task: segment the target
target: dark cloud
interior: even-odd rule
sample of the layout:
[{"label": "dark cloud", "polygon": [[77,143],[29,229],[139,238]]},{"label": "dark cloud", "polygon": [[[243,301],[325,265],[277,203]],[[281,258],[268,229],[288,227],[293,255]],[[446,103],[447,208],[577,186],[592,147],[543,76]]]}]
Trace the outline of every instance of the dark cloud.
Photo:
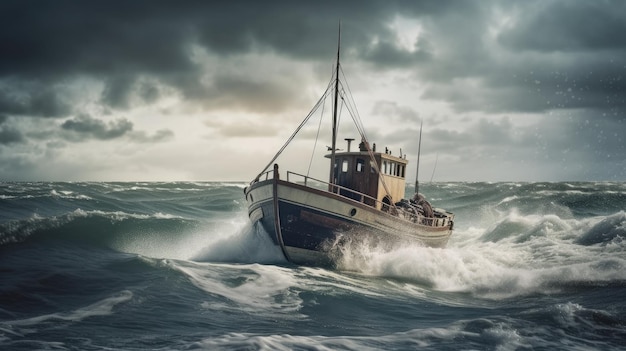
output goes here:
[{"label": "dark cloud", "polygon": [[156,81],[137,76],[117,75],[106,78],[104,81],[104,88],[100,97],[100,102],[104,105],[116,109],[129,109],[142,103],[147,104],[156,102],[161,96],[161,86]]},{"label": "dark cloud", "polygon": [[125,76],[119,76],[112,78],[108,78],[105,82],[105,87],[100,100],[106,105],[115,108],[120,108],[125,109],[130,107],[130,99],[135,83],[135,77]]},{"label": "dark cloud", "polygon": [[[271,51],[297,59],[328,61],[334,51],[338,21],[343,23],[343,50],[348,60],[364,60],[382,68],[413,68],[418,80],[437,82],[426,96],[449,101],[460,110],[467,109],[493,111],[539,111],[548,109],[600,106],[608,93],[618,97],[626,91],[626,79],[615,79],[626,74],[626,36],[626,4],[621,1],[576,2],[555,0],[517,3],[450,1],[361,1],[358,5],[325,1],[308,2],[276,1],[267,2],[249,1],[216,2],[193,1],[180,4],[164,1],[137,1],[118,3],[101,1],[81,2],[60,0],[53,2],[7,1],[0,4],[3,52],[0,58],[0,78],[32,82],[17,88],[0,89],[0,113],[43,116],[66,117],[72,113],[55,90],[39,89],[44,86],[81,76],[94,77],[106,83],[100,102],[113,108],[124,109],[131,107],[131,94],[140,94],[145,102],[155,101],[160,93],[154,85],[138,92],[137,82],[142,77],[154,77],[160,83],[177,89],[188,98],[196,99],[214,95],[202,82],[201,68],[192,58],[192,46],[199,46],[211,53],[226,57],[253,52]],[[398,17],[410,18],[420,24],[423,30],[414,40],[414,51],[398,46],[396,33],[390,24]],[[578,98],[570,99],[567,94],[558,96],[565,81],[555,84],[564,77],[578,83]],[[472,94],[459,92],[454,83],[458,78],[475,80]],[[237,86],[220,88],[218,99],[237,98]],[[496,103],[485,103],[495,90],[500,95]],[[536,81],[542,82],[542,94],[536,94]],[[497,26],[507,16],[512,17],[503,25]]]},{"label": "dark cloud", "polygon": [[432,57],[432,53],[427,50],[418,43],[415,44],[416,50],[412,52],[400,47],[392,41],[388,41],[378,42],[365,49],[361,57],[368,61],[376,63],[380,66],[387,67],[393,67],[414,66],[422,62],[429,61]]},{"label": "dark cloud", "polygon": [[13,128],[7,127],[1,127],[0,125],[0,144],[5,144],[20,143],[24,141],[24,137],[21,132]]},{"label": "dark cloud", "polygon": [[23,116],[52,117],[57,117],[64,116],[72,112],[72,107],[57,90],[54,82],[32,81],[21,81],[17,79],[12,79],[2,80],[0,76],[0,112],[9,115]]},{"label": "dark cloud", "polygon": [[133,124],[129,121],[122,118],[108,123],[84,114],[72,119],[66,121],[60,126],[63,130],[71,132],[72,138],[76,138],[78,140],[91,139],[108,140],[121,137],[133,130]]},{"label": "dark cloud", "polygon": [[539,1],[519,12],[513,28],[501,34],[497,39],[501,44],[516,50],[528,50],[544,52],[586,52],[590,50],[599,51],[624,50],[626,46],[626,37],[622,34],[626,32],[626,3],[619,0],[601,0],[588,2],[554,1]]},{"label": "dark cloud", "polygon": [[[460,131],[438,128],[424,131],[422,150],[426,155],[439,154],[445,155],[449,162],[438,166],[443,169],[442,174],[453,175],[463,174],[467,179],[480,180],[496,180],[504,178],[514,180],[539,180],[543,179],[578,180],[600,179],[622,181],[626,170],[626,141],[623,135],[626,121],[594,116],[578,111],[551,116],[551,124],[543,121],[525,126],[517,126],[512,123],[513,119],[505,117],[493,120],[483,118],[471,122],[465,130]],[[405,133],[416,135],[417,131],[413,130]],[[408,145],[410,150],[418,146],[414,145]]]},{"label": "dark cloud", "polygon": [[[386,1],[368,0],[355,2],[317,1],[159,1],[0,1],[0,44],[0,143],[5,156],[17,148],[26,156],[33,146],[47,151],[57,141],[116,140],[150,143],[171,140],[175,134],[160,124],[156,132],[135,131],[132,117],[105,119],[101,115],[122,113],[170,98],[180,105],[180,111],[217,110],[226,118],[236,119],[226,112],[272,116],[273,121],[213,120],[213,131],[222,136],[277,135],[283,113],[303,100],[312,99],[308,90],[309,71],[301,73],[302,66],[323,78],[312,78],[323,83],[334,55],[336,47],[338,21],[342,22],[342,54],[344,64],[362,69],[359,74],[368,75],[372,69],[414,80],[422,99],[430,99],[454,110],[459,116],[449,116],[448,127],[438,119],[425,132],[425,137],[434,138],[430,146],[460,164],[469,159],[479,164],[486,159],[522,164],[535,162],[566,175],[574,173],[600,178],[602,168],[610,174],[624,174],[624,143],[622,138],[626,125],[626,2],[614,0],[584,1],[555,0],[503,1]],[[414,126],[420,118],[433,118],[414,105],[380,101],[373,108],[374,118],[388,117]],[[417,130],[401,130],[398,136],[410,140],[409,150],[415,149]],[[517,123],[527,113],[545,116],[541,123]],[[29,168],[16,157],[2,159],[27,172]],[[418,26],[419,32],[403,32],[403,22]],[[449,128],[464,117],[465,130]],[[384,130],[374,130],[375,137],[385,137]],[[489,115],[508,115],[509,120]]]},{"label": "dark cloud", "polygon": [[21,143],[25,141],[23,134],[18,130],[6,122],[10,119],[5,115],[0,115],[0,145],[5,145],[17,143]]},{"label": "dark cloud", "polygon": [[[5,81],[4,86],[0,85],[0,113],[41,116],[66,117],[72,113],[59,103],[61,97],[57,91],[40,88],[55,84],[66,83],[81,77],[89,77],[106,82],[103,102],[117,108],[128,108],[128,99],[126,95],[132,92],[131,85],[142,75],[165,77],[196,70],[189,56],[187,48],[190,42],[189,28],[177,7],[167,2],[126,2],[117,4],[101,1],[87,3],[72,1],[59,1],[54,3],[30,1],[8,1],[0,3],[0,19],[3,29],[0,33],[0,40],[3,44],[3,53],[0,57],[0,82]],[[154,99],[156,91],[146,90],[146,100]],[[11,82],[29,82],[29,85],[14,86]]]},{"label": "dark cloud", "polygon": [[[12,97],[10,92],[0,90],[0,113],[65,117],[73,112],[57,107],[59,98],[53,90],[38,100],[38,85],[63,82],[78,77],[87,76],[105,82],[101,102],[113,108],[127,109],[138,77],[145,76],[155,77],[163,84],[179,89],[187,97],[194,98],[207,93],[199,83],[202,78],[200,68],[192,58],[192,46],[204,47],[208,52],[226,57],[256,51],[271,51],[299,59],[328,61],[335,49],[338,21],[343,20],[345,53],[387,66],[405,66],[428,55],[422,49],[412,53],[401,50],[394,42],[394,34],[387,25],[401,8],[417,13],[431,13],[445,6],[415,2],[394,2],[386,4],[375,1],[364,1],[357,5],[327,1],[309,2],[275,1],[269,2],[247,1],[217,2],[194,1],[178,4],[166,1],[139,1],[116,3],[105,1],[81,2],[60,0],[55,2],[7,1],[0,4],[0,20],[4,29],[0,32],[0,40],[3,44],[3,53],[0,57],[0,77],[33,82],[33,86],[23,86],[17,90],[21,95],[30,96],[31,103]],[[146,101],[157,96],[156,89],[144,90]],[[222,97],[229,95],[229,90],[221,90]]]},{"label": "dark cloud", "polygon": [[79,72],[102,76],[115,72],[133,71],[158,72],[177,70],[190,64],[182,47],[188,43],[185,37],[186,27],[171,2],[127,2],[116,4],[104,1],[82,2],[60,0],[55,3],[31,1],[4,1],[0,8],[3,29],[0,40],[4,45],[4,53],[0,59],[0,75],[20,75],[32,78],[44,76],[63,76]]},{"label": "dark cloud", "polygon": [[83,141],[92,139],[103,140],[111,140],[123,137],[128,137],[131,141],[139,143],[156,143],[170,140],[174,137],[174,133],[170,130],[166,129],[157,130],[152,136],[144,131],[135,131],[133,123],[124,118],[120,118],[106,123],[103,121],[85,114],[83,114],[65,121],[60,126],[64,133],[60,136],[70,141]]},{"label": "dark cloud", "polygon": [[436,17],[423,18],[423,38],[435,47],[429,51],[432,57],[415,67],[416,79],[430,84],[423,97],[450,102],[457,111],[515,112],[538,112],[556,109],[593,108],[619,108],[624,114],[626,87],[626,40],[622,34],[626,26],[626,3],[619,1],[577,2],[552,0],[554,1],[529,1],[514,4],[495,2],[466,2],[464,14],[452,8]]}]

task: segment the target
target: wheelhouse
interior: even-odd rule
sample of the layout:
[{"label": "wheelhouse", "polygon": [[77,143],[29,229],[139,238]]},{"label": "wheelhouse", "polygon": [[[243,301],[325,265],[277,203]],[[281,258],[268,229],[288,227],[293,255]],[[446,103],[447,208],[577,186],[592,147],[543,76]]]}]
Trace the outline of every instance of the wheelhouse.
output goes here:
[{"label": "wheelhouse", "polygon": [[[340,194],[349,197],[357,196],[356,192],[368,195],[364,202],[379,209],[383,206],[393,204],[399,201],[404,197],[406,168],[408,161],[404,155],[399,157],[392,155],[387,148],[384,153],[376,151],[376,144],[371,149],[363,141],[359,145],[359,150],[354,152],[350,150],[351,139],[347,139],[348,147],[346,152],[335,152],[335,160],[333,176],[329,183],[335,184],[342,189],[349,189],[354,191],[340,190]],[[330,154],[325,156],[330,159]]]}]

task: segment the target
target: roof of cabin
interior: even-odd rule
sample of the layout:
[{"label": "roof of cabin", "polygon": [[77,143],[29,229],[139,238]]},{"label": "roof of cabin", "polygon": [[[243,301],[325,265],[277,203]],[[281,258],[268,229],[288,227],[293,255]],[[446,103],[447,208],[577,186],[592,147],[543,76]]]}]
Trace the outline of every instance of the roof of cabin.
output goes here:
[{"label": "roof of cabin", "polygon": [[[375,157],[380,157],[385,160],[388,160],[404,164],[408,164],[409,161],[407,159],[399,157],[386,153],[374,152]],[[336,152],[334,157],[357,156],[361,156],[369,159],[369,153],[364,151],[362,152]],[[324,156],[329,159],[332,155],[328,154]]]}]

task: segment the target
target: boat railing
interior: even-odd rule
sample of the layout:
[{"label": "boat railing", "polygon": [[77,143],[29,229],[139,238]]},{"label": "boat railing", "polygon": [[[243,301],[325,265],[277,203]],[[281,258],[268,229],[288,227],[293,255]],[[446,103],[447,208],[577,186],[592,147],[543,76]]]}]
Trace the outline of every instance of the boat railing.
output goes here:
[{"label": "boat railing", "polygon": [[[449,219],[445,218],[431,218],[420,215],[416,210],[410,211],[400,207],[396,207],[392,208],[387,204],[375,198],[349,188],[334,184],[294,172],[287,171],[287,181],[314,188],[325,189],[336,194],[343,196],[367,205],[381,209],[387,208],[389,212],[412,222],[434,227],[443,227],[451,225]],[[289,178],[297,177],[302,180],[299,182],[293,181]],[[311,185],[310,182],[315,182],[315,186]]]},{"label": "boat railing", "polygon": [[262,180],[268,180],[274,178],[269,176],[272,175],[273,175],[274,171],[272,170],[259,174],[259,176],[252,181],[251,184],[255,183]]},{"label": "boat railing", "polygon": [[[287,177],[286,181],[321,190],[325,190],[367,205],[384,210],[385,208],[391,213],[410,221],[421,224],[433,227],[444,227],[450,225],[450,219],[446,218],[431,218],[423,216],[414,209],[410,211],[400,207],[395,207],[391,208],[390,205],[370,196],[346,187],[324,181],[305,175],[290,171],[287,171],[286,175]],[[270,170],[259,175],[253,182],[272,179],[279,174],[273,170]],[[301,180],[291,180],[294,178]]]},{"label": "boat railing", "polygon": [[287,173],[287,181],[291,181],[290,176],[300,177],[304,180],[300,183],[305,186],[310,187],[315,187],[310,184],[312,181],[318,184],[314,184],[322,188],[327,188],[330,192],[344,196],[352,199],[359,202],[367,204],[366,200],[372,203],[368,205],[380,203],[381,205],[385,204],[375,198],[365,194],[349,188],[335,184],[332,184],[312,177],[289,171]]}]

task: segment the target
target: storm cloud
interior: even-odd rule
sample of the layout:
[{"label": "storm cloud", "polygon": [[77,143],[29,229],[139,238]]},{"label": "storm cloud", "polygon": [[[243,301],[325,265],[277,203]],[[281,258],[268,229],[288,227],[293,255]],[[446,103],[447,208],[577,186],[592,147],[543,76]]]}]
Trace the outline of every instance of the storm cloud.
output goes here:
[{"label": "storm cloud", "polygon": [[[94,142],[111,153],[142,155],[144,162],[162,166],[164,179],[176,152],[166,161],[159,145],[165,143],[189,157],[201,157],[206,143],[241,145],[244,138],[279,138],[297,124],[295,115],[306,113],[327,81],[336,50],[338,25],[341,21],[342,61],[357,78],[353,86],[373,124],[372,135],[389,144],[403,144],[405,150],[415,150],[419,121],[427,121],[424,135],[432,152],[425,151],[425,165],[436,157],[449,161],[440,166],[439,174],[471,174],[469,180],[546,179],[592,179],[623,180],[626,176],[623,135],[626,130],[626,2],[620,1],[425,1],[296,2],[287,0],[210,2],[132,1],[59,1],[3,1],[0,5],[0,44],[0,160],[23,165],[23,173],[0,174],[0,179],[37,178],[38,167],[26,161],[39,154],[70,163],[71,148]],[[226,173],[214,174],[208,165],[188,178],[224,177]],[[522,160],[520,170],[503,172],[496,165]],[[130,142],[144,147],[130,150],[120,148]],[[234,180],[247,176],[233,173]],[[384,97],[372,94],[386,90]],[[457,169],[477,169],[463,173]],[[533,168],[532,176],[523,173]]]},{"label": "storm cloud", "polygon": [[62,129],[72,132],[80,138],[87,137],[91,137],[103,140],[118,138],[132,130],[133,124],[125,119],[119,119],[106,124],[102,121],[87,115],[81,115],[79,117],[65,121],[61,126]]}]

